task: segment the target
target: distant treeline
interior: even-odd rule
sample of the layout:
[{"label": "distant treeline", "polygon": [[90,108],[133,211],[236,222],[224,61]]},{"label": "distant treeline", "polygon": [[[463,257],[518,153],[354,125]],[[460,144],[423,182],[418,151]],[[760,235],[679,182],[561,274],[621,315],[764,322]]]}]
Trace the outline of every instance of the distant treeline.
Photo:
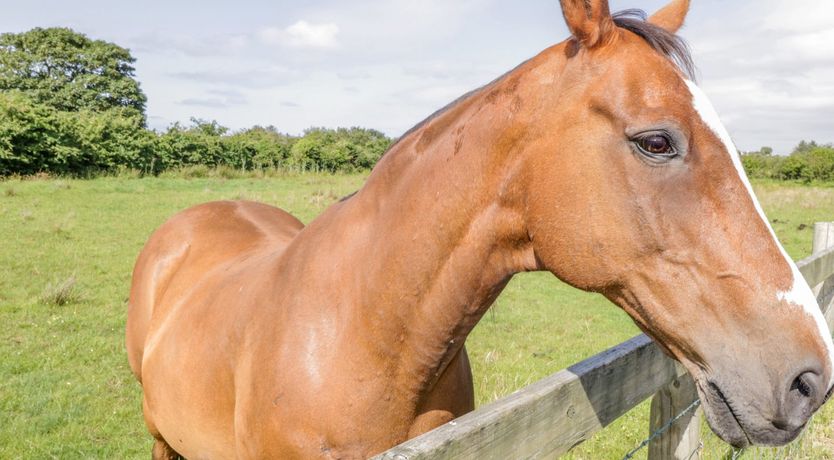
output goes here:
[{"label": "distant treeline", "polygon": [[363,128],[336,129],[310,128],[301,137],[284,134],[272,127],[255,127],[233,133],[216,122],[193,119],[190,125],[174,124],[162,133],[146,129],[146,98],[135,76],[134,59],[128,50],[112,43],[93,39],[66,28],[36,28],[26,32],[0,34],[0,176],[46,173],[65,175],[91,175],[127,169],[150,175],[188,166],[227,167],[244,170],[278,168],[337,172],[370,169],[393,141],[380,132]]},{"label": "distant treeline", "polygon": [[834,182],[834,145],[830,144],[820,145],[813,141],[807,142],[803,140],[797,146],[790,155],[786,156],[773,155],[773,150],[766,146],[756,152],[742,153],[742,162],[747,173],[750,177],[759,178],[808,182],[817,181]]},{"label": "distant treeline", "polygon": [[70,112],[37,103],[21,93],[12,91],[0,93],[0,175],[29,175],[39,173],[86,176],[128,169],[151,175],[168,170],[197,165],[212,167],[224,166],[246,170],[276,168],[338,172],[371,169],[392,141],[379,131],[360,128],[338,129],[310,128],[300,137],[278,132],[274,127],[255,127],[232,133],[226,128],[213,121],[194,120],[187,126],[175,123],[162,133],[146,129],[141,118],[130,114],[119,108],[102,111],[85,110]]},{"label": "distant treeline", "polygon": [[[151,175],[191,166],[253,170],[270,168],[342,172],[370,169],[393,141],[378,131],[360,128],[340,129],[310,128],[301,137],[284,134],[273,127],[257,127],[233,132],[213,121],[192,119],[190,125],[174,124],[161,133],[146,128],[146,98],[135,76],[134,59],[128,50],[112,43],[93,39],[67,28],[36,28],[26,32],[0,34],[0,176],[44,173],[83,176],[127,170]],[[834,146],[802,141],[789,156],[776,156],[768,146],[742,155],[744,165],[750,177],[802,181],[834,181]]]}]

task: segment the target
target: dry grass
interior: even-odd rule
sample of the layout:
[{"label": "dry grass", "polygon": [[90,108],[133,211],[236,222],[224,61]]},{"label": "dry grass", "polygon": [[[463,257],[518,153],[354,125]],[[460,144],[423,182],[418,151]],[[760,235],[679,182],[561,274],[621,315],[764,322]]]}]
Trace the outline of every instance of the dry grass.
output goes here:
[{"label": "dry grass", "polygon": [[331,189],[326,191],[322,190],[317,190],[309,197],[309,202],[315,206],[320,208],[326,205],[336,202],[340,197]]},{"label": "dry grass", "polygon": [[72,228],[74,227],[76,214],[74,212],[70,212],[64,216],[64,218],[59,221],[54,223],[52,227],[52,231],[57,234],[61,234],[65,235],[69,233]]},{"label": "dry grass", "polygon": [[71,276],[61,281],[51,282],[47,285],[40,297],[41,303],[53,306],[62,306],[79,302],[82,298],[80,291],[77,284],[77,279],[75,275]]}]

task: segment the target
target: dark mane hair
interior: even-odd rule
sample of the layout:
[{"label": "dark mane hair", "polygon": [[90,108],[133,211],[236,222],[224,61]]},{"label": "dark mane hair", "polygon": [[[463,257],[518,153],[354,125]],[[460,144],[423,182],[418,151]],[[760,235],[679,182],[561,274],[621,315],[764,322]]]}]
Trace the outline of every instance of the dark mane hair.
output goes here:
[{"label": "dark mane hair", "polygon": [[639,36],[655,50],[677,65],[684,74],[693,81],[695,80],[695,68],[689,47],[683,39],[672,33],[647,21],[647,15],[644,11],[637,9],[628,9],[613,14],[614,23],[620,28],[631,32]]},{"label": "dark mane hair", "polygon": [[[647,21],[647,14],[641,9],[628,9],[616,13],[612,15],[614,22],[618,27],[636,34],[644,40],[654,49],[672,62],[691,80],[695,80],[695,68],[689,47],[683,39],[672,33]],[[499,81],[516,69],[512,69],[485,86],[470,91],[432,114],[408,130],[393,142],[383,154],[384,155],[405,138],[474,93]],[[528,61],[524,61],[519,67]]]}]

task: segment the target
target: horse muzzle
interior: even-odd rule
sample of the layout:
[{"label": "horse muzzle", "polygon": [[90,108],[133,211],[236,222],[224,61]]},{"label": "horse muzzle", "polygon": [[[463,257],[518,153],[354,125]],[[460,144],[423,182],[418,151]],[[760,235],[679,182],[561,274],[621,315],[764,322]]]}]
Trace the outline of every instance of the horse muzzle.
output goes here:
[{"label": "horse muzzle", "polygon": [[834,388],[826,389],[824,375],[814,370],[803,370],[770,391],[756,392],[753,385],[748,382],[724,382],[720,383],[716,380],[706,380],[697,384],[707,419],[714,432],[726,442],[737,448],[747,447],[752,445],[781,446],[793,441],[804,429],[812,415],[830,398]]}]

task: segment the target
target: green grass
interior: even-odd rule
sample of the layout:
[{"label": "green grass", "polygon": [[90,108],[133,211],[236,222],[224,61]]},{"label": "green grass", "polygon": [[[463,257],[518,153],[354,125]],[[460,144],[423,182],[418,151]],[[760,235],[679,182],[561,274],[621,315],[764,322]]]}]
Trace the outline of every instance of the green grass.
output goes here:
[{"label": "green grass", "polygon": [[[248,198],[277,205],[308,222],[339,197],[356,190],[364,180],[364,175],[291,175],[256,178],[213,177],[103,178],[92,180],[8,180],[0,183],[0,325],[0,458],[148,458],[150,443],[141,415],[140,390],[127,365],[123,341],[126,301],[133,261],[150,233],[170,215],[193,204],[221,198]],[[599,296],[572,290],[548,274],[537,273],[516,277],[468,339],[479,405],[498,398],[635,335],[638,331],[626,315]],[[756,185],[764,206],[792,257],[799,258],[809,254],[814,221],[834,219],[834,188],[762,183]],[[646,436],[648,409],[645,403],[568,455],[577,459],[620,458]],[[810,458],[834,458],[834,405],[827,406],[802,444]],[[708,458],[718,458],[727,448],[712,437],[707,439]]]}]

